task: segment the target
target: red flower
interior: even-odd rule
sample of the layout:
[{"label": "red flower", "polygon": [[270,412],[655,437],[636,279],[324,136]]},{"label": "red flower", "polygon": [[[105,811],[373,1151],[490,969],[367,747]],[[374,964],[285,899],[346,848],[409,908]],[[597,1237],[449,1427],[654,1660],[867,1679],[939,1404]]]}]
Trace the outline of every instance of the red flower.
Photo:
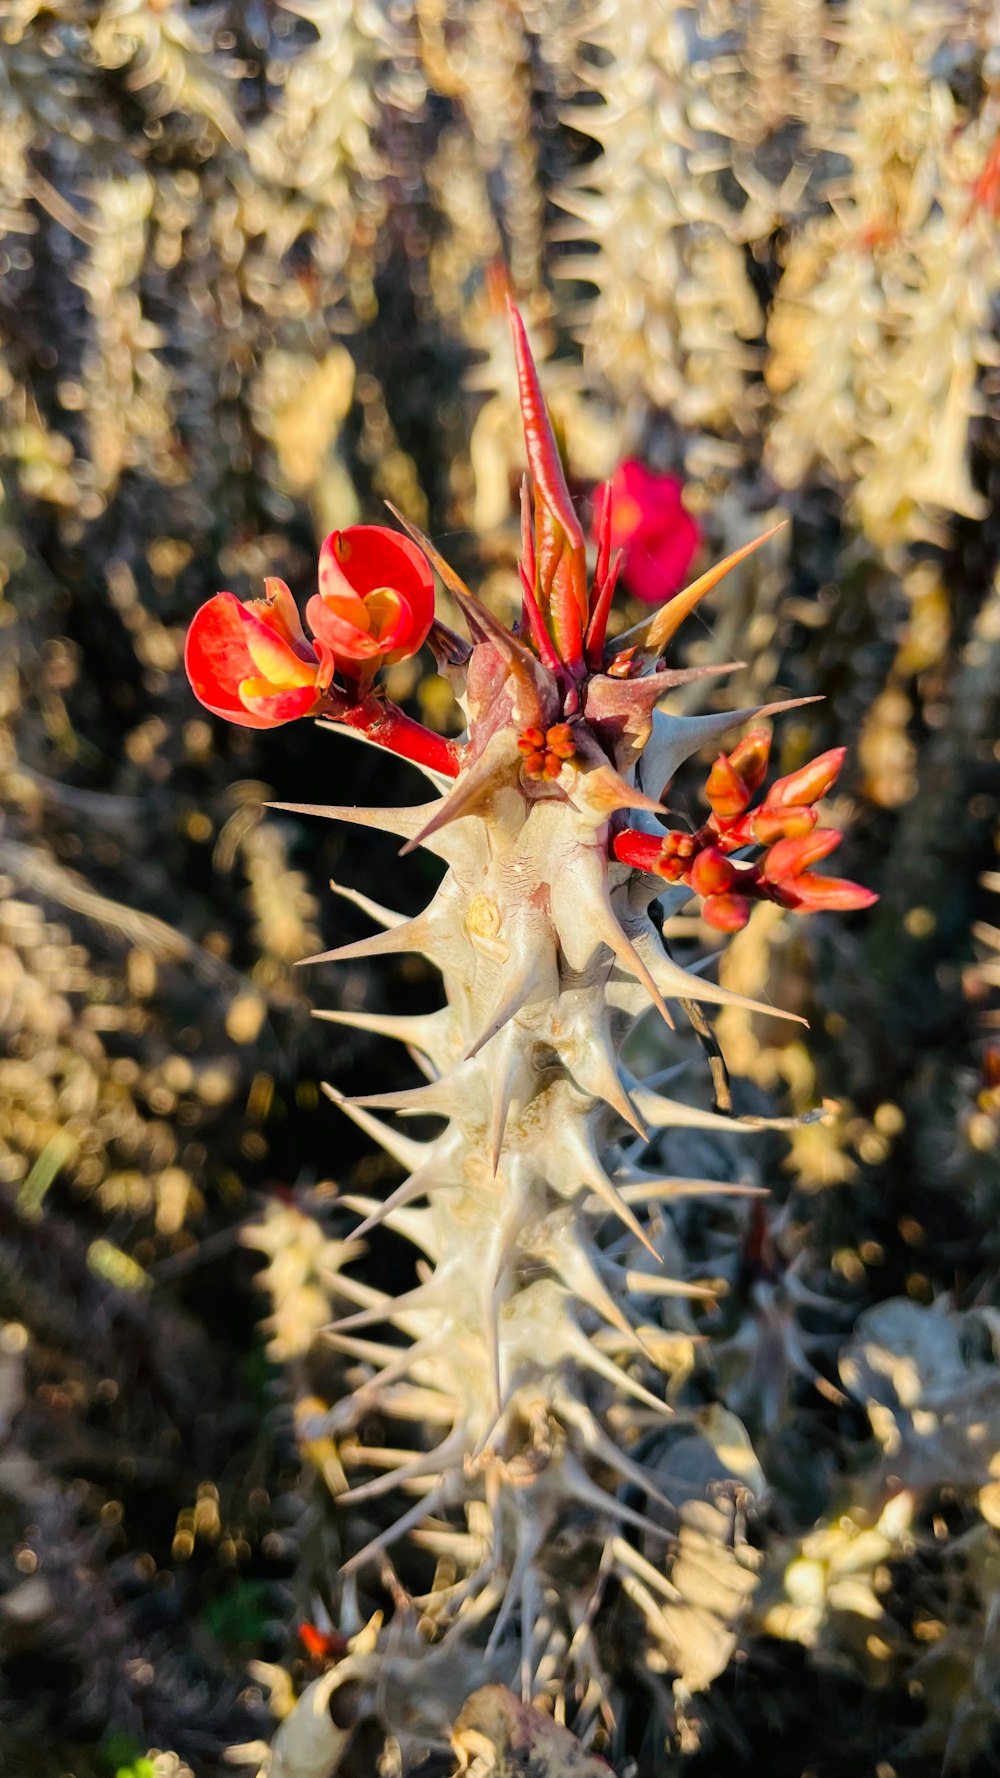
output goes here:
[{"label": "red flower", "polygon": [[219,592],[199,609],[190,625],[185,650],[185,667],[196,697],[210,712],[243,726],[265,729],[310,714],[322,698],[320,659],[304,634],[291,593],[282,579],[265,579],[266,598],[241,603],[230,591]]},{"label": "red flower", "polygon": [[319,562],[319,592],[308,601],[307,618],[318,643],[349,679],[369,678],[377,668],[414,655],[428,636],[434,614],[434,584],[431,568],[422,551],[410,540],[383,526],[362,525],[329,534],[322,547]]},{"label": "red flower", "polygon": [[[632,594],[646,603],[659,604],[681,588],[702,539],[699,524],[682,504],[683,483],[675,476],[655,473],[633,458],[620,464],[609,484],[611,496],[611,547],[624,549],[623,577]],[[598,497],[594,528],[598,531],[606,493],[602,490]]]}]

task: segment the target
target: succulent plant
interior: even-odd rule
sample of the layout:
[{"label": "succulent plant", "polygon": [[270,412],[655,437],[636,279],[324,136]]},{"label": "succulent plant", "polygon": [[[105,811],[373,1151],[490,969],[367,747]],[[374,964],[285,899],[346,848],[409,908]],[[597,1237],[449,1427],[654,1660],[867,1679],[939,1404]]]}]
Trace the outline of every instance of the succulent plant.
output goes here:
[{"label": "succulent plant", "polygon": [[[650,1132],[698,1129],[733,1134],[769,1124],[666,1096],[630,1072],[621,1046],[650,1006],[672,1027],[671,1003],[702,1024],[702,1005],[755,1005],[673,959],[650,909],[700,896],[709,926],[738,930],[755,896],[795,908],[868,906],[869,891],[808,872],[840,836],[817,826],[815,804],[837,777],[844,754],[836,749],[775,784],[757,809],[749,806],[767,774],[769,734],[757,728],[715,759],[705,788],[712,814],[697,834],[664,830],[661,794],[684,762],[740,725],[785,705],[676,718],[658,707],[670,691],[705,671],[666,667],[662,656],[683,619],[754,543],[702,575],[639,628],[630,647],[606,642],[620,560],[611,556],[612,500],[606,497],[589,590],[585,539],[564,478],[522,321],[510,308],[530,476],[522,485],[522,622],[509,632],[411,526],[414,542],[380,526],[355,527],[326,540],[308,618],[316,643],[307,640],[282,582],[249,606],[221,593],[195,616],[186,654],[193,685],[207,707],[244,725],[267,726],[305,714],[327,714],[422,766],[435,793],[418,807],[278,806],[390,834],[443,860],[447,870],[426,909],[411,919],[369,903],[378,933],[307,959],[317,963],[418,952],[442,972],[446,1005],[416,1016],[337,1010],[324,1017],[406,1043],[426,1078],[409,1090],[333,1099],[406,1173],[387,1199],[344,1198],[364,1218],[353,1239],[384,1225],[417,1248],[416,1284],[393,1296],[338,1270],[334,1287],[352,1305],[326,1336],[356,1367],[357,1384],[326,1417],[347,1469],[363,1470],[341,1499],[368,1510],[379,1497],[401,1496],[400,1510],[348,1557],[350,1576],[376,1563],[408,1532],[438,1560],[422,1616],[448,1648],[454,1706],[482,1679],[517,1681],[526,1699],[549,1688],[584,1730],[615,1718],[602,1599],[619,1591],[634,1622],[617,1668],[637,1670],[656,1693],[671,1673],[682,1697],[711,1680],[732,1651],[732,1626],[753,1586],[753,1555],[742,1545],[736,1501],[756,1467],[738,1422],[674,1408],[668,1384],[678,1358],[660,1309],[707,1293],[678,1274],[666,1204],[700,1186],[640,1162]],[[468,717],[466,738],[450,743],[403,716],[373,684],[379,666],[416,650],[427,636]],[[443,1724],[412,1721],[414,1684],[448,1716],[449,1686],[428,1688],[411,1648],[408,1710],[386,1725],[420,1739]],[[468,623],[468,643],[431,618],[431,564]],[[350,1657],[344,1682],[391,1667],[401,1689],[396,1646]],[[444,1119],[440,1135],[419,1141],[377,1112]],[[373,1418],[403,1425],[398,1441],[364,1439]],[[686,1573],[697,1571],[696,1603],[686,1601]]]}]

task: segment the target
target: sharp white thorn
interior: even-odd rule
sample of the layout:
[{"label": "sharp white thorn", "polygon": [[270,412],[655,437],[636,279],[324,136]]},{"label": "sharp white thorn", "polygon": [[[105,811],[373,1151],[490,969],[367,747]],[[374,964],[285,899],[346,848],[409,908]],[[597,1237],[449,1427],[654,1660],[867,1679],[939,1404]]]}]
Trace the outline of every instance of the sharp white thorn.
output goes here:
[{"label": "sharp white thorn", "polygon": [[416,1173],[427,1157],[430,1145],[418,1142],[402,1135],[362,1108],[350,1104],[344,1096],[328,1083],[322,1083],[322,1091],[335,1104],[360,1128],[376,1142],[409,1173]]},{"label": "sharp white thorn", "polygon": [[385,907],[362,892],[349,886],[338,883],[335,879],[329,879],[329,887],[332,892],[364,912],[377,924],[388,929],[399,927],[406,923],[406,916]]}]

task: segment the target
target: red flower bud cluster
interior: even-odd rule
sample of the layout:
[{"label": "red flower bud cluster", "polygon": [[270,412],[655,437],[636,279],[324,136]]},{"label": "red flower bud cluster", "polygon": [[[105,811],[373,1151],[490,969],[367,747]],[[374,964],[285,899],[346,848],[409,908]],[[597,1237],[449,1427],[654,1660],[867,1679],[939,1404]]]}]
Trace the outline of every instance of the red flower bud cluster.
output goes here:
[{"label": "red flower bud cluster", "polygon": [[569,723],[561,723],[552,726],[545,731],[538,727],[528,727],[518,739],[517,745],[524,758],[523,770],[527,777],[538,780],[551,780],[557,778],[564,763],[573,759],[575,754],[575,745],[572,727]]},{"label": "red flower bud cluster", "polygon": [[[815,804],[834,785],[847,749],[833,748],[771,786],[762,802],[753,808],[753,798],[767,773],[771,737],[764,731],[754,731],[714,761],[705,788],[712,812],[707,823],[696,833],[669,832],[662,838],[625,829],[611,843],[615,858],[664,877],[668,882],[684,882],[703,899],[702,917],[720,931],[735,932],[747,924],[753,899],[770,900],[794,911],[849,910],[868,907],[878,899],[872,891],[847,880],[820,875],[810,869],[840,845],[840,832],[819,826]],[[731,855],[755,844],[764,850],[757,862],[733,862]]]}]

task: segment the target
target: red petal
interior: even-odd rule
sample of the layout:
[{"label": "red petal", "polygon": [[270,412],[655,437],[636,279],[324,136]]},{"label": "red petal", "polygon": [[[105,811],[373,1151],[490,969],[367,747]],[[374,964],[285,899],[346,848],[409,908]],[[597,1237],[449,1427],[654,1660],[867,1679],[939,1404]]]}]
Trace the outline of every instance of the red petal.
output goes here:
[{"label": "red petal", "polygon": [[[380,638],[357,627],[326,604],[320,593],[309,598],[306,609],[307,620],[321,648],[328,650],[339,660],[369,663],[373,661],[380,663],[387,652],[391,642],[399,640],[395,633],[389,638]],[[394,626],[394,631],[401,631],[403,626]],[[405,611],[409,610],[408,605],[403,601]]]},{"label": "red petal", "polygon": [[409,539],[388,527],[362,525],[329,534],[322,546],[319,563],[319,593],[347,589],[362,597],[381,588],[388,587],[401,594],[410,606],[413,628],[409,639],[414,653],[425,639],[434,616],[434,582],[431,567],[422,551]]},{"label": "red petal", "polygon": [[256,696],[248,692],[245,681],[243,689],[245,708],[242,715],[233,715],[229,718],[247,726],[272,727],[310,715],[319,704],[322,694],[315,685],[290,688]]},{"label": "red petal", "polygon": [[242,681],[255,675],[256,669],[246,645],[240,601],[231,593],[223,590],[200,607],[190,624],[185,647],[185,669],[196,697],[211,712],[247,726],[266,726],[249,715],[239,698],[238,686]]},{"label": "red petal", "polygon": [[636,459],[628,459],[617,468],[607,491],[615,499],[611,522],[611,543],[625,549],[624,577],[630,591],[646,603],[660,603],[681,587],[701,542],[701,531],[697,521],[682,504],[683,483],[677,476],[656,474]]}]

